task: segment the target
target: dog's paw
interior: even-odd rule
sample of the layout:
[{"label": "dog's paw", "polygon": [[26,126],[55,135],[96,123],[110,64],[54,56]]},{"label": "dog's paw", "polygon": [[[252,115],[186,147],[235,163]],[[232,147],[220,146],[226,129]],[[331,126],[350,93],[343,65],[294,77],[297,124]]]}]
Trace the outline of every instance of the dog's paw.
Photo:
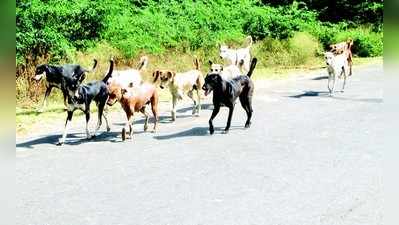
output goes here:
[{"label": "dog's paw", "polygon": [[210,134],[213,135],[214,133],[214,129],[212,128],[213,129],[209,129]]},{"label": "dog's paw", "polygon": [[107,132],[110,132],[111,130],[111,128],[109,127],[107,127]]},{"label": "dog's paw", "polygon": [[43,113],[45,111],[43,110],[45,109],[41,108],[37,110],[37,113]]},{"label": "dog's paw", "polygon": [[246,123],[245,126],[245,128],[250,128],[251,124],[252,123]]},{"label": "dog's paw", "polygon": [[229,132],[229,130],[224,130],[223,134],[228,134]]},{"label": "dog's paw", "polygon": [[61,146],[65,143],[63,142],[59,142],[55,145],[60,146]]}]

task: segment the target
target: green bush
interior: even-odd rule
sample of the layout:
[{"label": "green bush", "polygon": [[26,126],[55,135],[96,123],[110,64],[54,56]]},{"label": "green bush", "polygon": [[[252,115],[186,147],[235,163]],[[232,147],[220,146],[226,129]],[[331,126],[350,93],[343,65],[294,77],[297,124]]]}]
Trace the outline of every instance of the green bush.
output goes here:
[{"label": "green bush", "polygon": [[[101,1],[81,0],[51,0],[43,1],[39,0],[23,1],[17,0],[16,21],[17,26],[16,37],[17,65],[25,64],[27,60],[35,61],[37,57],[49,56],[52,62],[58,62],[64,58],[73,58],[74,52],[86,50],[104,42],[117,49],[127,58],[132,58],[142,53],[146,53],[158,55],[170,50],[183,53],[189,53],[195,51],[211,50],[223,42],[235,46],[241,45],[245,36],[250,35],[257,41],[266,40],[267,46],[270,38],[284,41],[290,39],[298,32],[306,32],[317,38],[324,48],[346,36],[351,36],[355,41],[355,52],[361,56],[374,56],[382,54],[382,28],[378,24],[371,29],[360,29],[358,24],[320,22],[318,18],[319,14],[309,9],[302,3],[295,2],[289,5],[281,6],[275,6],[265,5],[256,0],[201,0],[197,1],[185,0],[151,0],[147,1],[139,0],[105,0]],[[377,9],[382,8],[379,3]]]}]

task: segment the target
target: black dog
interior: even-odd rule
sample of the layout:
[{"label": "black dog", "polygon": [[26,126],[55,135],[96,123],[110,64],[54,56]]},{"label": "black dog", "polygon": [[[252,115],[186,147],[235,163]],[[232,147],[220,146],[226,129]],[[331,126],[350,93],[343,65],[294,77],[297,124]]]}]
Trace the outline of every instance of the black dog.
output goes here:
[{"label": "black dog", "polygon": [[69,123],[72,119],[73,113],[76,109],[80,109],[85,113],[86,119],[86,133],[88,140],[92,137],[88,129],[88,123],[90,119],[90,104],[93,100],[96,102],[98,109],[98,120],[97,127],[95,131],[94,137],[101,126],[102,122],[102,117],[103,115],[106,122],[108,132],[110,130],[107,119],[103,112],[106,102],[108,98],[108,91],[106,83],[111,76],[113,71],[114,64],[113,60],[110,60],[110,67],[107,75],[100,81],[93,81],[86,84],[80,85],[79,82],[81,78],[80,76],[74,77],[64,77],[66,83],[67,97],[68,101],[67,110],[67,117],[64,132],[61,139],[57,145],[62,145],[65,141],[67,133]]},{"label": "black dog", "polygon": [[50,94],[53,87],[59,88],[63,92],[64,100],[64,105],[67,106],[66,101],[67,94],[66,91],[64,78],[67,77],[80,77],[79,82],[80,84],[85,78],[85,73],[94,71],[97,65],[97,61],[98,60],[94,59],[94,64],[91,70],[84,69],[82,66],[74,64],[68,64],[61,66],[56,66],[45,64],[40,65],[36,67],[35,77],[31,78],[39,82],[44,76],[46,80],[46,90],[45,95],[42,106],[39,110],[40,113],[45,109],[47,99]]},{"label": "black dog", "polygon": [[250,77],[252,74],[257,62],[257,58],[254,58],[251,63],[250,69],[247,75],[242,75],[237,77],[230,80],[223,80],[219,73],[211,73],[207,75],[205,79],[205,83],[202,88],[205,92],[206,97],[213,90],[213,102],[214,108],[211,116],[209,122],[209,128],[210,134],[214,134],[213,120],[219,112],[221,106],[225,106],[229,108],[229,112],[227,124],[225,131],[227,134],[230,127],[231,121],[236,99],[239,98],[242,106],[247,114],[247,119],[245,124],[245,128],[249,128],[251,124],[251,119],[253,111],[252,106],[252,97],[254,89],[254,85]]}]

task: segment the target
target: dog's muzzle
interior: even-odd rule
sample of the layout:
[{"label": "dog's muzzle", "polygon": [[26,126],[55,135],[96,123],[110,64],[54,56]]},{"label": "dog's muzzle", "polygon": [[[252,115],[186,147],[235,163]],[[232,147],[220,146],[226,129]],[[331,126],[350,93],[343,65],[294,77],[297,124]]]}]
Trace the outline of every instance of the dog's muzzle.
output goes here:
[{"label": "dog's muzzle", "polygon": [[117,99],[108,99],[107,101],[107,105],[112,106],[117,102]]},{"label": "dog's muzzle", "polygon": [[204,84],[202,88],[202,91],[203,89],[205,93],[204,94],[206,97],[212,90],[208,88],[206,84]]},{"label": "dog's muzzle", "polygon": [[44,76],[45,75],[43,72],[42,74],[38,74],[33,77],[31,78],[36,81],[40,81]]}]

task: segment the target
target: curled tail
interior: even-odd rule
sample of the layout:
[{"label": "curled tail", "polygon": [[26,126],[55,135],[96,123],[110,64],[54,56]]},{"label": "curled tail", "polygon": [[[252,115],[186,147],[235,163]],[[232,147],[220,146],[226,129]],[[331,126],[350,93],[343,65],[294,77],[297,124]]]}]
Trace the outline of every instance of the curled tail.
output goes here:
[{"label": "curled tail", "polygon": [[140,71],[146,69],[146,68],[148,64],[148,57],[146,56],[142,56],[140,59],[137,69]]},{"label": "curled tail", "polygon": [[195,59],[193,61],[194,68],[197,70],[200,70],[200,66],[199,61],[197,57],[195,57]]},{"label": "curled tail", "polygon": [[253,58],[251,62],[250,68],[247,74],[248,77],[252,77],[251,76],[256,66],[257,62],[257,58]]},{"label": "curled tail", "polygon": [[114,62],[112,58],[110,61],[110,65],[109,70],[107,74],[103,79],[102,81],[105,83],[107,83],[108,80],[112,75],[113,70],[114,66]]}]

